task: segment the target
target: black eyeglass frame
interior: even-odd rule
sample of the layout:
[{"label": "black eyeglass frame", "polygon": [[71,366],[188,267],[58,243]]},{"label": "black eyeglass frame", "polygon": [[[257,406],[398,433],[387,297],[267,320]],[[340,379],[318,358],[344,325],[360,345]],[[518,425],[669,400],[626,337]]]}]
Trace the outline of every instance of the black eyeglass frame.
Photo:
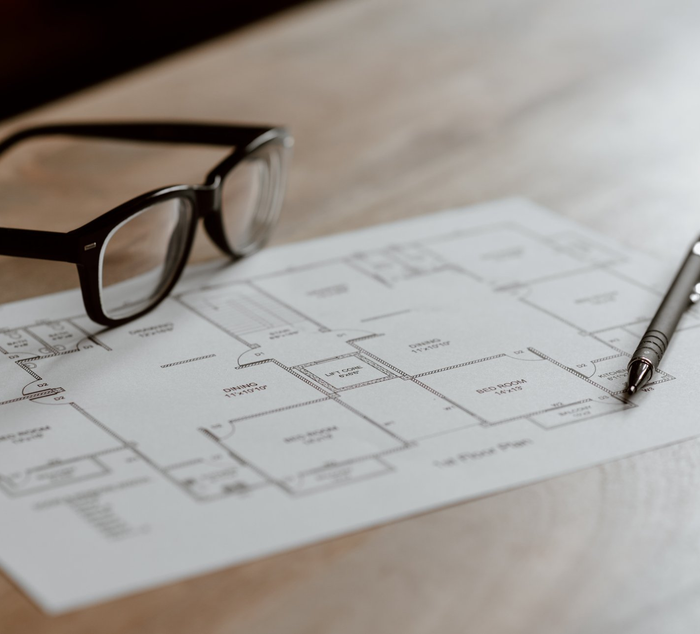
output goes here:
[{"label": "black eyeglass frame", "polygon": [[[134,320],[151,311],[167,297],[181,276],[189,257],[200,217],[210,238],[221,250],[235,260],[261,248],[269,237],[270,232],[242,251],[236,251],[227,241],[222,212],[222,190],[224,179],[237,165],[274,144],[290,149],[294,141],[285,128],[195,123],[161,123],[140,122],[132,123],[54,124],[23,129],[0,143],[0,155],[11,147],[26,139],[43,136],[66,136],[144,142],[225,146],[234,148],[233,152],[216,165],[199,185],[173,185],[152,190],[121,204],[88,223],[67,233],[7,228],[0,228],[0,255],[73,263],[77,265],[83,301],[89,318],[104,326],[115,327]],[[127,220],[151,206],[172,199],[187,200],[191,206],[193,217],[189,225],[182,256],[152,304],[132,315],[114,319],[105,314],[101,300],[100,261],[105,243],[114,229]],[[284,187],[284,173],[281,181],[276,187]]]}]

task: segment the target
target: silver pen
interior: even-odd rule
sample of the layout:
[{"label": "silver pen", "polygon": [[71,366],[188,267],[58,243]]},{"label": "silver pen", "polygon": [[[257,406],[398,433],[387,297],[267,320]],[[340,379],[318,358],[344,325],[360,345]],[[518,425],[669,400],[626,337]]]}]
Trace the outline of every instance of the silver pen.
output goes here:
[{"label": "silver pen", "polygon": [[689,307],[700,300],[700,236],[694,243],[641,340],[628,365],[628,392],[633,394],[643,388],[657,369],[682,316]]}]

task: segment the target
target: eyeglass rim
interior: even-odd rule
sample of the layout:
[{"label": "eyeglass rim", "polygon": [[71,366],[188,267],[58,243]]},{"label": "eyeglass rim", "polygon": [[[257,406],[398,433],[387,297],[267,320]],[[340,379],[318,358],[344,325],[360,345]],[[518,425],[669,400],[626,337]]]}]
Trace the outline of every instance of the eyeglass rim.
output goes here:
[{"label": "eyeglass rim", "polygon": [[[115,327],[134,320],[152,311],[170,294],[180,278],[190,256],[198,223],[201,218],[208,235],[217,246],[234,261],[251,254],[253,250],[243,253],[235,253],[225,237],[221,205],[221,191],[226,176],[242,162],[270,143],[278,143],[287,137],[277,134],[251,149],[235,150],[209,173],[219,177],[208,179],[201,185],[175,185],[157,189],[125,202],[75,231],[86,245],[97,245],[83,253],[83,264],[78,264],[82,295],[88,316],[94,321],[109,327]],[[106,313],[101,300],[99,262],[108,236],[115,227],[153,205],[177,198],[184,199],[191,205],[193,213],[188,227],[185,245],[180,258],[168,282],[153,302],[141,310],[129,316],[118,318],[111,317]],[[256,245],[256,250],[262,247],[265,241],[261,240]]]}]

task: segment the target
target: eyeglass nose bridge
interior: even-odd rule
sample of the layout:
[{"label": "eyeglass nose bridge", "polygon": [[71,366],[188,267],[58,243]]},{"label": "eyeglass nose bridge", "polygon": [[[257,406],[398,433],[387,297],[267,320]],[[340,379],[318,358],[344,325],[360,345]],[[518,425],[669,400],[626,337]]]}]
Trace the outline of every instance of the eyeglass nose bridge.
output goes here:
[{"label": "eyeglass nose bridge", "polygon": [[220,209],[221,203],[221,195],[220,180],[212,184],[194,186],[193,189],[197,212],[200,217],[204,217]]}]

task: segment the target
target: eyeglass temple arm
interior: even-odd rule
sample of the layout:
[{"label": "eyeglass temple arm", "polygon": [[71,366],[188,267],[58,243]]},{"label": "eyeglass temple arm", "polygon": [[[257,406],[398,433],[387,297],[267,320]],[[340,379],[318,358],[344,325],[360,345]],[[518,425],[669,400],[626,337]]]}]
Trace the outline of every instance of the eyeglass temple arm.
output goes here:
[{"label": "eyeglass temple arm", "polygon": [[39,136],[69,136],[150,142],[203,144],[229,147],[247,145],[266,132],[285,134],[284,129],[272,127],[236,126],[209,124],[168,123],[143,123],[65,124],[47,125],[20,130],[0,143],[0,155],[14,145],[26,139]]},{"label": "eyeglass temple arm", "polygon": [[9,228],[0,228],[0,255],[66,262],[78,263],[77,250],[75,246],[73,237],[69,234],[54,232],[28,230]]}]

